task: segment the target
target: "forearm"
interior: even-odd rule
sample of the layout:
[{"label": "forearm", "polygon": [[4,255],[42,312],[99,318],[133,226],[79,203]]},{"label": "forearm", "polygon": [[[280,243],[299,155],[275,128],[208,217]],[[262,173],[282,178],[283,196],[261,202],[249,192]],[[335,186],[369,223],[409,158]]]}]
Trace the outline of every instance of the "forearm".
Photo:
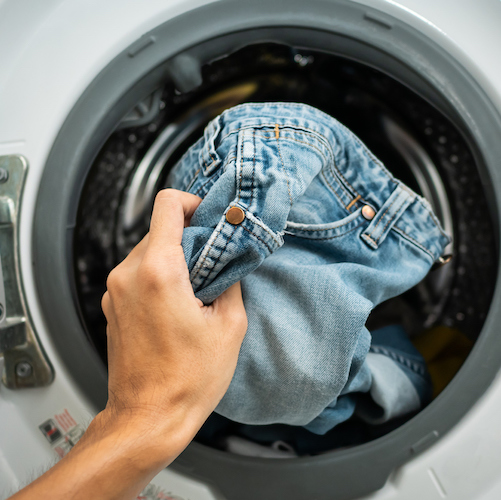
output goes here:
[{"label": "forearm", "polygon": [[134,499],[155,475],[177,457],[189,443],[227,390],[236,366],[239,351],[247,326],[247,321],[239,283],[232,286],[207,307],[195,297],[181,244],[184,227],[200,202],[200,198],[182,192],[162,191],[157,197],[153,211],[150,232],[110,274],[107,281],[108,290],[103,297],[103,311],[107,319],[109,387],[108,407],[96,417],[78,443],[56,466],[10,500],[25,500],[36,498],[40,500]]},{"label": "forearm", "polygon": [[200,423],[184,421],[182,413],[178,411],[153,425],[152,420],[132,415],[112,415],[106,410],[96,417],[83,437],[65,458],[41,477],[14,496],[11,500],[46,499],[55,500],[100,498],[113,499],[134,499],[156,474],[174,460],[191,440]]}]

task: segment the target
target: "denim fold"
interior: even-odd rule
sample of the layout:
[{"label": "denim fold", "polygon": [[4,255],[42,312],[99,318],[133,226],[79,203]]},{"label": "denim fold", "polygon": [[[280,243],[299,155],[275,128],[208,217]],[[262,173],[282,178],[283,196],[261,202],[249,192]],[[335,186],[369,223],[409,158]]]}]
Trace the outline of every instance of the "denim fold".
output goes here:
[{"label": "denim fold", "polygon": [[[427,201],[393,176],[352,132],[330,116],[310,106],[295,103],[250,103],[231,108],[210,122],[201,138],[186,152],[169,174],[168,186],[198,195],[203,199],[183,234],[182,244],[194,292],[207,305],[231,285],[240,280],[249,324],[232,382],[215,411],[228,418],[244,424],[260,425],[278,423],[300,426],[321,434],[356,414],[378,423],[416,410],[426,400],[423,380],[401,359],[418,362],[419,354],[408,349],[392,349],[401,332],[394,331],[377,349],[365,324],[373,307],[406,291],[422,280],[450,242]],[[360,395],[370,398],[370,404],[359,405]],[[390,381],[399,382],[397,390]]]}]

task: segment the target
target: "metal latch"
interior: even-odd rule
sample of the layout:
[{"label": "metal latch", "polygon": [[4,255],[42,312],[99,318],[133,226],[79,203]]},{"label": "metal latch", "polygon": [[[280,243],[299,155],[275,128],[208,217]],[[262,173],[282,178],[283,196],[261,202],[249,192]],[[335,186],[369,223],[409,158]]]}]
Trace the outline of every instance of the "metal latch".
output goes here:
[{"label": "metal latch", "polygon": [[53,370],[41,346],[31,323],[23,292],[19,264],[20,260],[18,227],[20,204],[27,171],[27,162],[23,157],[15,155],[0,156],[0,355],[3,359],[2,383],[12,389],[50,385],[53,379]]}]

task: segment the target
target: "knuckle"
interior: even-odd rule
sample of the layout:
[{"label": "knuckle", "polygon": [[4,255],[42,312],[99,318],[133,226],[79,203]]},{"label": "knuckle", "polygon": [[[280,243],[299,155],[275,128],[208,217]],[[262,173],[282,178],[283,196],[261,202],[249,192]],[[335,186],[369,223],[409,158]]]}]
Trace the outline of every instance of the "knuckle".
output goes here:
[{"label": "knuckle", "polygon": [[161,289],[165,280],[161,275],[162,274],[159,267],[158,263],[154,260],[150,258],[144,258],[140,265],[138,269],[138,274],[142,283],[147,288],[156,290]]},{"label": "knuckle", "polygon": [[105,316],[106,316],[110,306],[110,300],[109,293],[107,292],[105,292],[101,300],[101,307]]},{"label": "knuckle", "polygon": [[161,201],[162,203],[166,203],[177,204],[180,202],[180,195],[179,191],[172,189],[168,188],[170,189],[163,189],[158,192],[155,198],[155,203]]},{"label": "knuckle", "polygon": [[106,281],[106,286],[109,292],[113,293],[114,292],[119,292],[124,289],[126,285],[125,280],[124,274],[120,268],[116,266],[109,274]]}]

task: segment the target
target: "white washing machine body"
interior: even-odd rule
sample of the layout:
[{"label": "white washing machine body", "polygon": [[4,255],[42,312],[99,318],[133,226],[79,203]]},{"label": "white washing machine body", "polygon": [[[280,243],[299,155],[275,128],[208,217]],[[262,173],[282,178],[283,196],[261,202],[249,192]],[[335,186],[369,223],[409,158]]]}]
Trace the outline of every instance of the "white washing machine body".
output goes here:
[{"label": "white washing machine body", "polygon": [[[62,358],[41,308],[32,263],[33,236],[39,187],[49,153],[64,122],[77,101],[102,70],[119,54],[157,26],[182,14],[212,2],[205,0],[145,0],[138,2],[83,0],[48,0],[44,2],[1,0],[0,8],[0,156],[19,155],[26,160],[27,172],[18,225],[19,258],[22,286],[30,320],[53,369],[54,380],[44,387],[11,389],[2,384],[0,391],[0,494],[7,495],[29,481],[64,454],[98,409],[87,396]],[[382,500],[401,499],[411,500],[451,498],[459,500],[494,500],[501,496],[501,376],[497,376],[487,390],[470,411],[443,437],[427,449],[393,471],[384,487],[366,498]],[[415,0],[357,0],[357,4],[365,7],[374,19],[387,20],[366,25],[383,39],[386,35],[388,19],[396,19],[410,26],[441,47],[464,68],[483,90],[497,112],[501,113],[501,61],[496,53],[501,44],[501,4],[500,0],[423,2]],[[151,482],[157,488],[147,493],[158,498],[213,500],[223,497],[212,486],[176,470],[166,469]],[[51,443],[51,422],[58,428],[66,445],[57,440]],[[304,24],[308,25],[308,3],[304,3]],[[48,422],[45,431],[39,427]]]}]

